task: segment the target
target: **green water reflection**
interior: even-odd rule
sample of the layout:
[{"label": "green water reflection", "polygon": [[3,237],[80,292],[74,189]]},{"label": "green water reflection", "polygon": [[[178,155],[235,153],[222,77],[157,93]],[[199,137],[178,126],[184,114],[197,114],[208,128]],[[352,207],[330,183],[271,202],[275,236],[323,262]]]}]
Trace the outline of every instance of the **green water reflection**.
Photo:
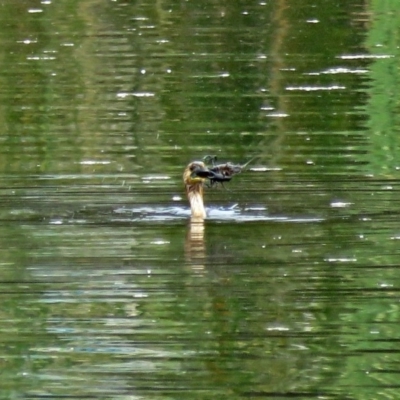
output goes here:
[{"label": "green water reflection", "polygon": [[[398,242],[398,199],[396,55],[397,4],[361,1],[339,4],[326,0],[318,2],[230,2],[63,1],[1,2],[0,119],[3,127],[0,137],[0,280],[2,305],[0,398],[220,399],[253,398],[396,399],[399,369]],[[247,170],[224,187],[205,189],[209,216],[204,225],[191,224],[182,186],[182,169],[192,159],[215,153],[220,159],[242,163],[256,157]]]}]

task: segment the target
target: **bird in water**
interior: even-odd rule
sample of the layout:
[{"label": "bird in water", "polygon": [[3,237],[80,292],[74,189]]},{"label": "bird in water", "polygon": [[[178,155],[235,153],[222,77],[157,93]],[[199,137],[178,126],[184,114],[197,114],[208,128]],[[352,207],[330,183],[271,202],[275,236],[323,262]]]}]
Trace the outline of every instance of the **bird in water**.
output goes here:
[{"label": "bird in water", "polygon": [[191,210],[191,214],[192,218],[203,219],[206,217],[206,213],[203,200],[204,183],[207,178],[212,174],[203,162],[199,161],[194,161],[189,164],[186,168],[183,175],[183,179],[185,186],[186,193],[190,204]]},{"label": "bird in water", "polygon": [[212,162],[212,168],[207,167],[205,163],[201,161],[192,161],[186,168],[183,175],[183,179],[187,196],[191,207],[191,217],[202,220],[206,217],[206,213],[203,200],[204,184],[208,178],[211,187],[218,183],[223,184],[223,183],[231,180],[233,175],[241,172],[253,159],[243,165],[236,165],[230,162],[223,164],[215,165],[216,156],[206,156],[203,160]]}]

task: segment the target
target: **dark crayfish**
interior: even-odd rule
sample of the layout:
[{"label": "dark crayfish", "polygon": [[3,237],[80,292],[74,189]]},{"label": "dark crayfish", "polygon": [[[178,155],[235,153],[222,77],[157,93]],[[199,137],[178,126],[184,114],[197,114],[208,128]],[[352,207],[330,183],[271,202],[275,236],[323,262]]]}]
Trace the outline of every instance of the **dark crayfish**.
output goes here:
[{"label": "dark crayfish", "polygon": [[249,161],[243,165],[235,164],[229,162],[222,164],[214,164],[217,160],[217,156],[212,156],[208,155],[203,158],[204,162],[211,162],[212,166],[213,167],[209,167],[209,176],[207,176],[210,182],[211,187],[219,183],[223,186],[223,183],[231,180],[234,175],[240,173],[250,162],[254,160],[254,158]]}]

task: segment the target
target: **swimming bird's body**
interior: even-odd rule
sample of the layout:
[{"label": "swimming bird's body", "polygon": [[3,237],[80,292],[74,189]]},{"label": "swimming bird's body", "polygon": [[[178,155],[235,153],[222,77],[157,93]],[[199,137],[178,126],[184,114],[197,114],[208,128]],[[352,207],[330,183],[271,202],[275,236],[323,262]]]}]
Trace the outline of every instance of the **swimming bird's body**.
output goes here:
[{"label": "swimming bird's body", "polygon": [[191,212],[192,218],[202,221],[206,218],[206,213],[203,200],[204,183],[208,178],[211,186],[217,183],[223,184],[223,183],[231,180],[233,175],[241,172],[252,160],[243,165],[236,165],[230,162],[223,164],[215,165],[216,156],[206,156],[204,161],[211,160],[212,162],[212,167],[208,168],[203,161],[192,161],[186,168],[183,175],[183,179],[185,186],[186,192],[191,208]]},{"label": "swimming bird's body", "polygon": [[209,175],[209,171],[206,167],[204,163],[199,161],[194,161],[187,166],[185,170],[183,175],[183,179],[185,186],[186,192],[191,208],[191,213],[192,217],[197,219],[202,220],[206,218],[206,213],[203,200],[203,188],[204,182]]}]

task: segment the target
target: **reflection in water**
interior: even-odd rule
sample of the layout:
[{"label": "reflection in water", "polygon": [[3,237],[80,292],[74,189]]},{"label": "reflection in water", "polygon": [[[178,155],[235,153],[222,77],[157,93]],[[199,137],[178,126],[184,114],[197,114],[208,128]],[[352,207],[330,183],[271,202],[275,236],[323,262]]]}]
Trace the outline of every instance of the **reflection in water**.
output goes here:
[{"label": "reflection in water", "polygon": [[185,246],[185,254],[186,262],[190,263],[192,269],[196,272],[201,272],[204,268],[205,253],[204,234],[205,228],[203,219],[199,218],[192,217],[190,221],[186,237]]}]

